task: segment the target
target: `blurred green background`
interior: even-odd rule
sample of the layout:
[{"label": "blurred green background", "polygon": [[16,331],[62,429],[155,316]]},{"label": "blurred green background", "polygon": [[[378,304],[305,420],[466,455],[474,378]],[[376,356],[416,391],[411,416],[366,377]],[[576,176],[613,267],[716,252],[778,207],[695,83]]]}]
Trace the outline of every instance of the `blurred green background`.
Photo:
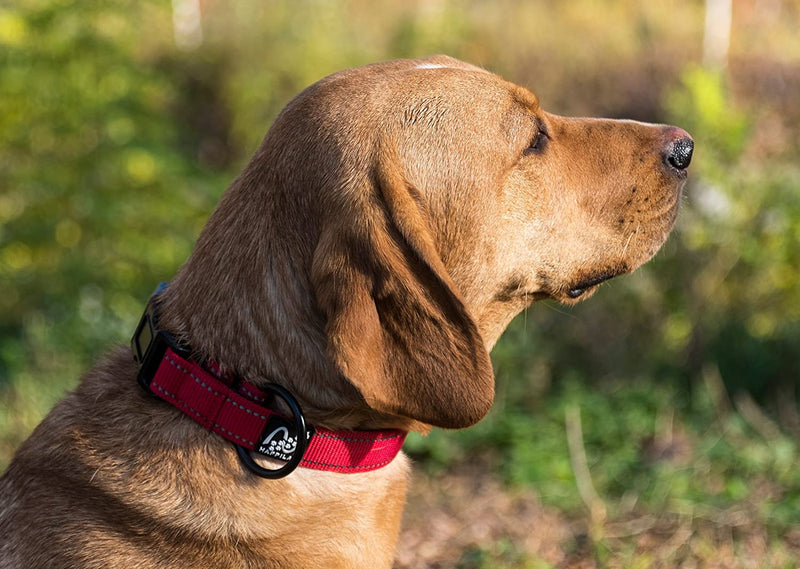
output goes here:
[{"label": "blurred green background", "polygon": [[[800,359],[800,2],[796,0],[733,0],[730,24],[724,16],[728,1],[424,1],[308,0],[294,1],[0,0],[0,469],[47,411],[111,343],[126,342],[155,283],[171,277],[187,255],[218,198],[259,143],[274,116],[289,99],[313,81],[340,69],[386,59],[445,53],[485,67],[535,91],[549,112],[669,122],[689,130],[697,144],[678,227],[656,259],[633,275],[609,282],[588,302],[569,308],[551,303],[536,304],[513,323],[493,353],[498,382],[497,404],[488,418],[472,430],[411,439],[407,446],[423,470],[445,475],[468,460],[479,462],[511,488],[526,487],[586,526],[589,546],[574,546],[596,563],[629,566],[704,560],[702,547],[676,548],[661,562],[634,543],[613,541],[604,530],[610,522],[646,517],[688,524],[690,535],[718,552],[719,532],[729,537],[737,560],[751,556],[740,534],[761,536],[760,566],[795,566],[800,558],[800,474],[798,470]],[[466,553],[459,566],[541,566],[527,554],[489,547]],[[747,522],[730,522],[731,512],[743,514]]]}]

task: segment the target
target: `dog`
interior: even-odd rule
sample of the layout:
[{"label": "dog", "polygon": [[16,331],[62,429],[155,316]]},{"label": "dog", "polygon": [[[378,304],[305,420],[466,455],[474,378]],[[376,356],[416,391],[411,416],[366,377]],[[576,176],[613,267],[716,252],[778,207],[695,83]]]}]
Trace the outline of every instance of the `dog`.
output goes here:
[{"label": "dog", "polygon": [[[480,68],[441,55],[422,60],[397,60],[339,72],[307,88],[281,111],[257,152],[220,200],[186,263],[151,303],[134,336],[134,360],[128,347],[116,347],[55,407],[20,448],[0,483],[0,568],[311,567],[391,567],[410,468],[399,447],[405,432],[465,428],[479,421],[493,405],[494,377],[488,353],[511,319],[535,300],[550,298],[570,304],[590,296],[604,280],[632,271],[655,255],[673,227],[693,150],[692,138],[680,128],[629,121],[560,117],[543,111],[535,94]],[[237,434],[225,414],[258,421]],[[317,452],[328,436],[342,457]]]}]

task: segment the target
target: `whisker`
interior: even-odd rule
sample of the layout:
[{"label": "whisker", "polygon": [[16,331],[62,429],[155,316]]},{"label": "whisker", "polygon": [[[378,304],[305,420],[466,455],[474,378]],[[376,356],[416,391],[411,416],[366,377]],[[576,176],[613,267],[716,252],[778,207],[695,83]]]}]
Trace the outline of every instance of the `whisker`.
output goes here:
[{"label": "whisker", "polygon": [[560,306],[551,302],[543,302],[542,304],[549,309],[558,313],[574,319],[578,319],[578,316],[572,312],[566,309],[561,309]]},{"label": "whisker", "polygon": [[637,225],[636,229],[631,233],[627,240],[625,244],[622,252],[621,257],[624,257],[626,253],[632,239],[639,231],[641,227],[640,221]]}]

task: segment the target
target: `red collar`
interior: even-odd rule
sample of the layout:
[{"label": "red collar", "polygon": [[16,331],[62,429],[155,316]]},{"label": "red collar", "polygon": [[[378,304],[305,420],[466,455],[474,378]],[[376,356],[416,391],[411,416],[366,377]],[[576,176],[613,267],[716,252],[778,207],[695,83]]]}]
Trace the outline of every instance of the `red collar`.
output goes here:
[{"label": "red collar", "polygon": [[[175,407],[207,429],[237,445],[240,457],[251,470],[267,479],[285,476],[297,466],[326,471],[345,473],[362,472],[378,469],[390,463],[399,452],[407,434],[401,430],[363,431],[332,430],[321,427],[307,427],[299,405],[286,390],[273,385],[268,393],[219,369],[212,361],[207,369],[188,357],[188,353],[175,344],[167,333],[157,329],[152,300],[132,339],[134,358],[140,365],[139,382],[151,393]],[[288,463],[278,470],[262,469],[251,460],[250,450]],[[276,393],[285,400],[294,415],[293,419],[288,419],[263,405]],[[305,437],[298,436],[298,431],[305,432]],[[297,449],[303,454],[294,456]]]}]

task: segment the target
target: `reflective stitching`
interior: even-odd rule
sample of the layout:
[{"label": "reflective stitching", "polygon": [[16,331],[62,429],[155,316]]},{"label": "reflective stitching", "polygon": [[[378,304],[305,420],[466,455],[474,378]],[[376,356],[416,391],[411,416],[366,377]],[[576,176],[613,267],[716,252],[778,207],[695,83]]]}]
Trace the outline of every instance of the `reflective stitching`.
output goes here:
[{"label": "reflective stitching", "polygon": [[265,399],[251,392],[248,388],[244,386],[240,386],[240,391],[244,391],[250,398],[258,402],[261,402],[265,400]]},{"label": "reflective stitching", "polygon": [[167,360],[182,373],[190,375],[194,380],[209,391],[215,395],[220,395],[220,393],[216,391],[209,386],[202,380],[196,376],[190,371],[174,361],[168,354],[167,356]]},{"label": "reflective stitching", "polygon": [[301,461],[300,465],[307,464],[311,464],[324,467],[342,469],[376,469],[390,463],[394,458],[377,463],[366,465],[346,465],[332,464],[315,461],[304,459]]},{"label": "reflective stitching", "polygon": [[215,428],[217,428],[231,436],[242,442],[250,445],[254,447],[255,446],[255,442],[241,437],[230,431],[226,429],[217,423],[214,424]]},{"label": "reflective stitching", "polygon": [[[219,392],[214,390],[211,386],[207,385],[204,381],[196,376],[190,371],[174,361],[171,357],[167,356],[168,361],[182,373],[187,374],[203,387],[216,396],[223,395]],[[225,396],[225,400],[222,405],[228,402],[246,412],[254,415],[259,418],[266,420],[266,416],[258,414]],[[174,396],[170,395],[174,399],[182,403],[187,406],[189,405]],[[198,412],[198,416],[202,416]]]},{"label": "reflective stitching", "polygon": [[359,438],[349,438],[336,436],[318,432],[315,432],[315,436],[318,436],[330,439],[347,442],[373,442],[394,440],[399,438],[403,436],[402,434],[399,434],[388,437],[378,438],[369,438],[365,439]]},{"label": "reflective stitching", "polygon": [[267,420],[267,417],[251,410],[232,400],[227,396],[223,404],[228,402],[246,412],[252,414],[260,419]]},{"label": "reflective stitching", "polygon": [[151,386],[154,386],[160,391],[175,401],[181,404],[193,412],[199,417],[203,420],[204,417],[200,412],[196,410],[187,403],[181,399],[174,395],[169,392],[161,386],[156,383],[156,381],[151,382]]}]

